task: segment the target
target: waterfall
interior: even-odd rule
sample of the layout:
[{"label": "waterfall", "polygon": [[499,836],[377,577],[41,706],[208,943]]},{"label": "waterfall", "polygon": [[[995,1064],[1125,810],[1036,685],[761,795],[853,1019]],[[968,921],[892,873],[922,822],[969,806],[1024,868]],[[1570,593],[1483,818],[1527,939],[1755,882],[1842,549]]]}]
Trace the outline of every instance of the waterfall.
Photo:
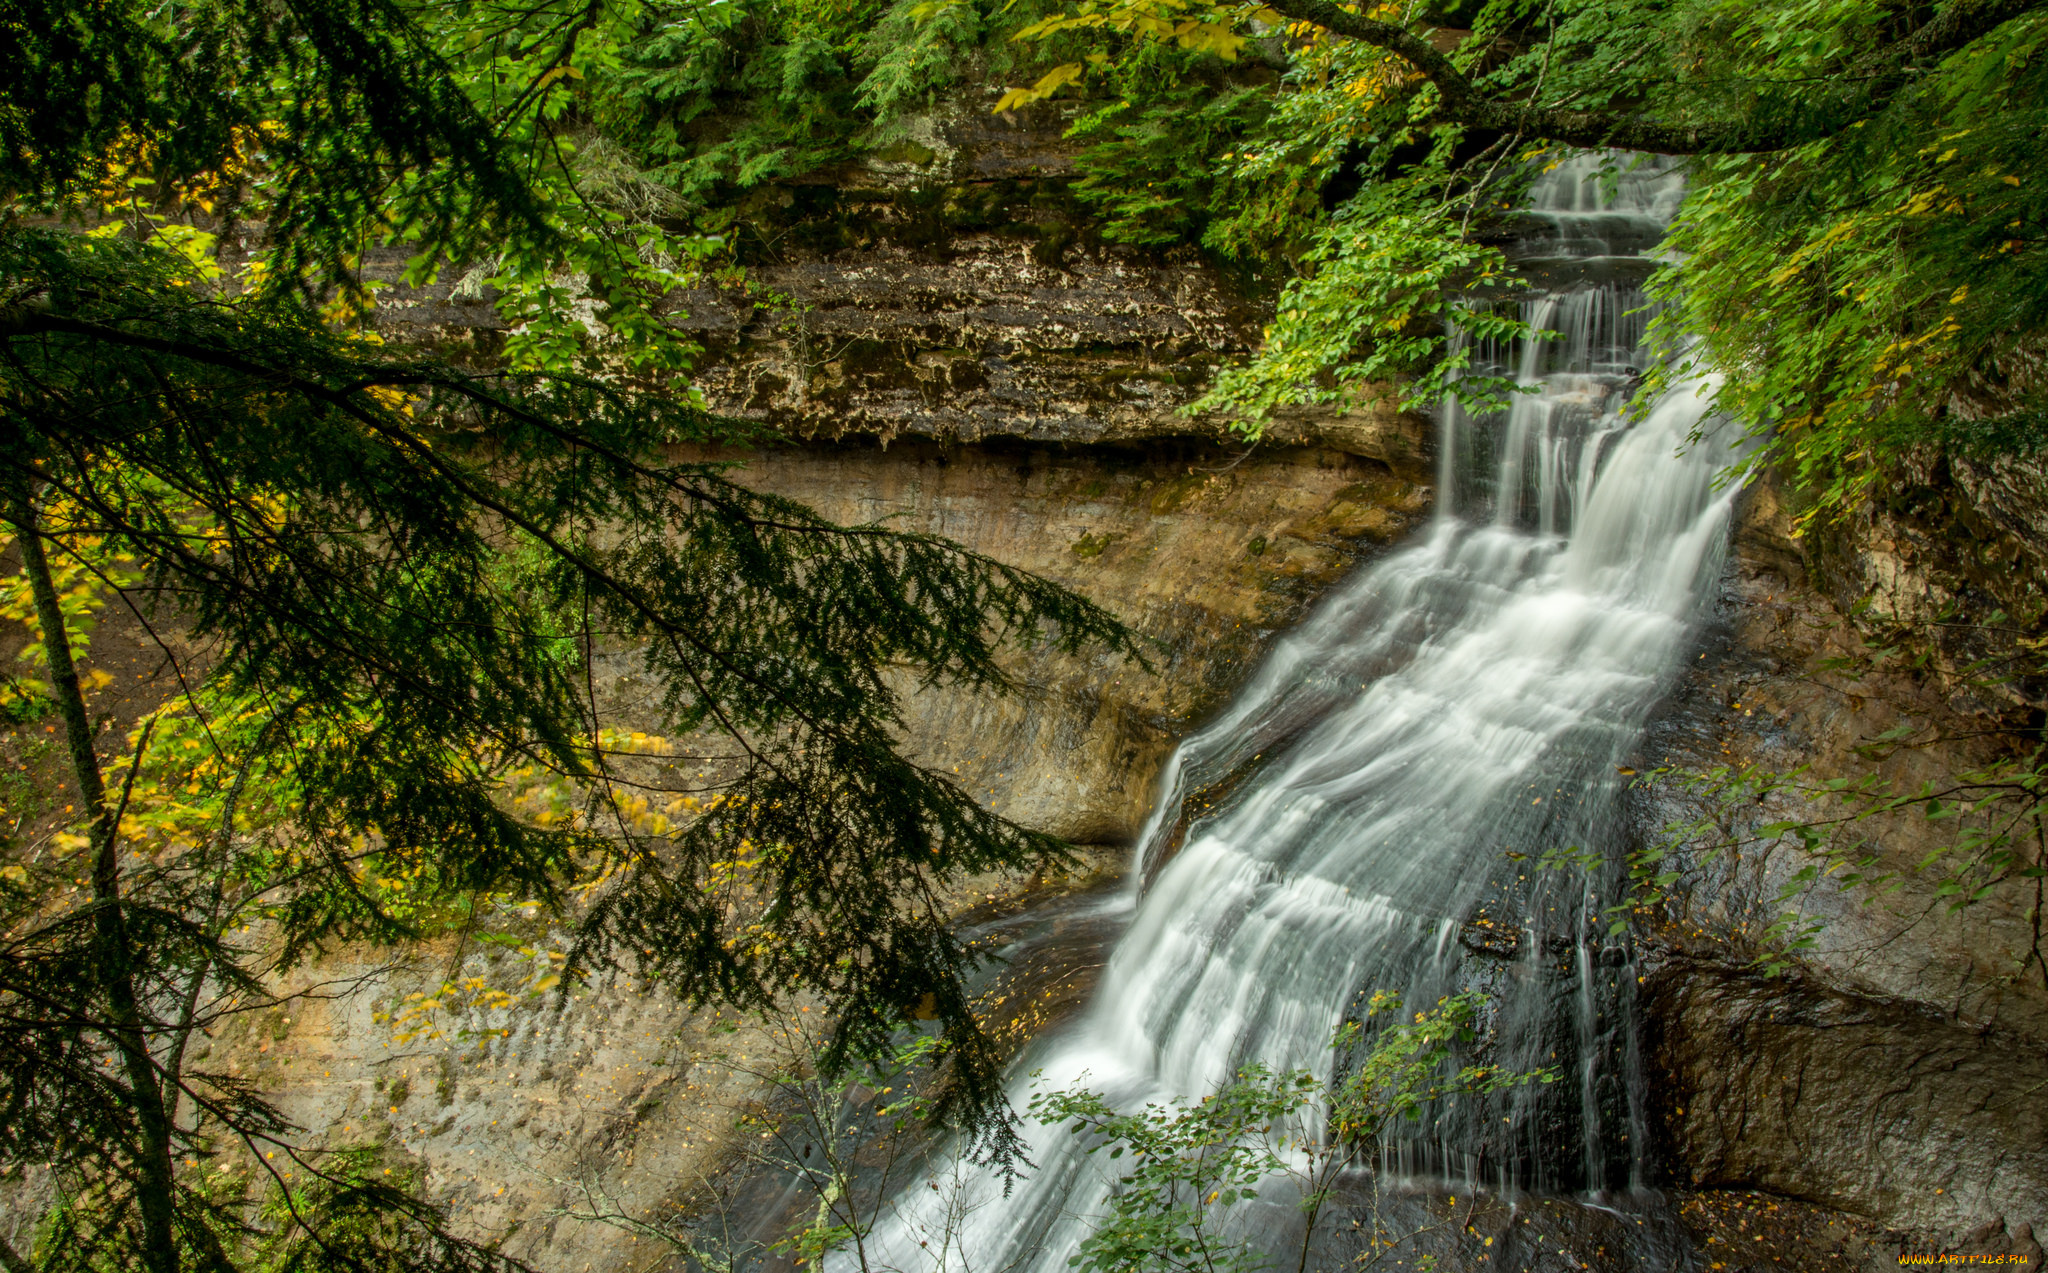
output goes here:
[{"label": "waterfall", "polygon": [[[1462,986],[1486,989],[1501,1063],[1557,1068],[1560,1082],[1515,1094],[1484,1113],[1439,1118],[1381,1167],[1512,1189],[1596,1191],[1630,1186],[1643,1137],[1639,1085],[1632,1071],[1630,952],[1598,920],[1602,879],[1535,867],[1547,848],[1618,850],[1620,772],[1683,659],[1723,556],[1732,491],[1715,488],[1736,438],[1707,417],[1704,385],[1684,385],[1632,417],[1623,410],[1641,376],[1645,258],[1683,193],[1678,175],[1647,165],[1603,183],[1598,155],[1571,161],[1537,180],[1521,256],[1544,285],[1525,302],[1525,317],[1557,338],[1473,353],[1534,389],[1493,417],[1443,412],[1439,516],[1417,542],[1360,569],[1277,646],[1231,704],[1175,754],[1132,870],[1135,911],[1084,1014],[1037,1045],[1026,1063],[1051,1088],[1088,1085],[1123,1109],[1211,1092],[1246,1062],[1329,1072],[1332,1029],[1376,989],[1427,1002]],[[1107,1167],[1063,1128],[1027,1128],[1032,1170],[1006,1198],[992,1182],[972,1205],[955,1207],[957,1268],[1061,1270],[1108,1193]],[[879,1267],[930,1268],[920,1184],[868,1243]],[[1470,921],[1483,910],[1503,939],[1475,943]],[[1011,1097],[1022,1109],[1033,1082],[1020,1076]]]}]

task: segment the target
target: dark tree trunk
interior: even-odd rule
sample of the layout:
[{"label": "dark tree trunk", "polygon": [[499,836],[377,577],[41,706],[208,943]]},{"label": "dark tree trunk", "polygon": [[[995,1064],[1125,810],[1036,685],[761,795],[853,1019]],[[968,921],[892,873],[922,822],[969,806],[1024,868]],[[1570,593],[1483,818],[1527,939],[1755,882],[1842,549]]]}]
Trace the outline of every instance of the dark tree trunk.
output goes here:
[{"label": "dark tree trunk", "polygon": [[134,953],[121,907],[116,812],[109,802],[76,669],[69,650],[67,630],[37,524],[36,511],[26,477],[15,474],[9,491],[10,515],[18,530],[24,569],[30,582],[50,671],[51,690],[61,715],[82,805],[92,818],[91,849],[94,928],[106,1022],[102,1028],[123,1061],[142,1143],[135,1146],[135,1192],[142,1225],[143,1263],[150,1273],[178,1273],[180,1262],[176,1233],[171,1129],[135,990]]}]

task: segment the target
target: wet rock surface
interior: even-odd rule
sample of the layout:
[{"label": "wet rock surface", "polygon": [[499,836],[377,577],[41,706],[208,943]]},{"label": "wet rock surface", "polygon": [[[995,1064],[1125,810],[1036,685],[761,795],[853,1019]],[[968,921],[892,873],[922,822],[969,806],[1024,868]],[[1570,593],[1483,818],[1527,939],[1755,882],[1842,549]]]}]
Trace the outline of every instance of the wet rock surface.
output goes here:
[{"label": "wet rock surface", "polygon": [[[1340,1196],[1340,1221],[1312,1253],[1310,1268],[1353,1268],[1378,1256],[1372,1267],[1467,1273],[1808,1273],[1870,1273],[1900,1267],[1900,1255],[1927,1253],[1908,1237],[1838,1211],[1758,1191],[1688,1190],[1621,1195],[1592,1199],[1524,1197],[1513,1199],[1396,1185],[1384,1188],[1375,1205],[1362,1186]],[[1377,1225],[1379,1245],[1364,1236]]]},{"label": "wet rock surface", "polygon": [[[1851,529],[1799,538],[1774,486],[1763,484],[1745,500],[1716,629],[1645,748],[1642,766],[1796,773],[1794,788],[1756,797],[1712,783],[1688,788],[1666,777],[1636,790],[1639,843],[1662,843],[1670,823],[1693,828],[1671,863],[1682,872],[1655,918],[1643,965],[1644,1047],[1659,1171],[1678,1188],[1757,1189],[1815,1206],[1872,1229],[1857,1258],[1896,1268],[1900,1253],[2036,1252],[2033,1235],[2048,1216],[2048,1134],[2039,1095],[2048,1088],[2048,982],[2043,979],[2037,882],[2016,878],[1963,909],[1939,891],[1940,873],[1917,868],[1954,837],[1956,824],[1905,811],[1852,824],[1858,859],[1894,878],[1886,891],[1841,886],[1838,867],[1792,838],[1762,833],[1773,821],[1841,819],[1846,806],[1824,786],[1873,774],[1904,791],[1995,760],[2010,743],[1988,727],[2031,694],[2024,682],[1985,690],[1963,684],[1953,671],[1982,651],[1965,645],[1918,660],[1883,658],[1900,614],[1969,599],[1961,568],[1984,544],[1966,537],[1925,544],[1921,575],[1891,571],[1903,530],[1861,530],[1879,541],[1858,549]],[[2018,570],[1998,587],[2022,599],[2034,585]]]},{"label": "wet rock surface", "polygon": [[1907,1003],[1845,993],[1805,977],[1764,978],[1747,969],[1678,961],[1659,970],[1645,999],[1660,1159],[1693,1187],[1755,1188],[1916,1228],[1967,1231],[1993,1219],[2032,1224],[2048,1212],[2048,1171],[2043,1171],[2048,1119],[2034,1094],[2048,1081],[2048,1061],[2033,1041],[2003,1031],[1962,1028],[1951,1018]]}]

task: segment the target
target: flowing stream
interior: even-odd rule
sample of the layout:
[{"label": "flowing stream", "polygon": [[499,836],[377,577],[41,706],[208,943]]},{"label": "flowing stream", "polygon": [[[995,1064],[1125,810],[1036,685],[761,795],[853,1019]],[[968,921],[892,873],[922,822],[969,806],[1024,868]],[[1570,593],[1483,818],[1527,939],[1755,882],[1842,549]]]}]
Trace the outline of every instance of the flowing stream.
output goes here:
[{"label": "flowing stream", "polygon": [[[1599,918],[1602,873],[1537,869],[1549,848],[1619,851],[1621,771],[1684,659],[1722,561],[1732,494],[1712,479],[1732,459],[1733,432],[1706,420],[1700,385],[1667,394],[1633,422],[1622,413],[1642,366],[1644,260],[1683,193],[1678,175],[1646,167],[1604,183],[1591,156],[1539,178],[1520,255],[1541,284],[1524,312],[1557,338],[1476,353],[1534,388],[1504,413],[1475,419],[1452,406],[1443,413],[1438,518],[1418,541],[1359,570],[1277,646],[1226,710],[1175,753],[1131,875],[1131,918],[1088,1009],[1028,1055],[1011,1096],[1021,1110],[1035,1088],[1088,1085],[1120,1108],[1202,1096],[1249,1062],[1328,1073],[1332,1030],[1377,989],[1428,1002],[1463,986],[1487,990],[1495,1060],[1519,1068],[1554,1066],[1561,1081],[1432,1120],[1380,1168],[1514,1190],[1597,1193],[1641,1183],[1641,1087],[1634,1069],[1631,956]],[[920,1182],[868,1242],[873,1267],[930,1268],[941,1245],[951,1269],[1062,1269],[1107,1197],[1109,1162],[1088,1154],[1064,1128],[1029,1128],[1031,1171],[1006,1197],[990,1179],[969,1179],[967,1200]]]}]

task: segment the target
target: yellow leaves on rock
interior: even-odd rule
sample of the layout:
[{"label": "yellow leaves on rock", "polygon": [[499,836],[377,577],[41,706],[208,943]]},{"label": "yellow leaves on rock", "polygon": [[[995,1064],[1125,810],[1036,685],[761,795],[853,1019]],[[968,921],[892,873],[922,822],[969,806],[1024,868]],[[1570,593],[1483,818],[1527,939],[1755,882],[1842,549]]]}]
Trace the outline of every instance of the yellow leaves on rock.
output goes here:
[{"label": "yellow leaves on rock", "polygon": [[559,967],[567,962],[565,953],[521,945],[510,968],[489,970],[501,978],[495,983],[490,975],[470,976],[459,982],[445,981],[434,990],[408,993],[388,1012],[373,1013],[374,1021],[391,1026],[393,1044],[454,1038],[510,1037],[509,1014],[560,986],[562,978]]},{"label": "yellow leaves on rock", "polygon": [[[1236,30],[1237,14],[1232,10],[1199,0],[1129,0],[1125,3],[1104,5],[1097,0],[1084,0],[1074,11],[1054,15],[1026,26],[1011,38],[1018,41],[1039,40],[1067,31],[1092,30],[1144,40],[1171,41],[1187,51],[1234,61],[1249,40]],[[1083,60],[1056,65],[1029,88],[1008,87],[993,108],[993,113],[1008,113],[1050,97],[1064,87],[1082,80],[1090,64],[1102,66],[1110,56],[1098,50]],[[1270,8],[1260,8],[1249,17],[1270,28],[1284,27],[1288,19]]]},{"label": "yellow leaves on rock", "polygon": [[[709,815],[731,804],[730,797],[678,794],[658,804],[662,793],[651,793],[622,784],[602,784],[594,792],[584,780],[524,764],[499,775],[514,807],[526,811],[536,826],[589,828],[593,816],[612,821],[629,835],[668,836],[680,831],[688,819]],[[607,729],[601,730],[593,744],[584,743],[599,761],[616,756],[674,757],[679,751],[669,738],[641,731]]]},{"label": "yellow leaves on rock", "polygon": [[1043,76],[1031,88],[1008,88],[993,109],[993,113],[1008,113],[1049,97],[1066,85],[1080,81],[1085,73],[1085,63],[1073,62],[1057,66]]}]

